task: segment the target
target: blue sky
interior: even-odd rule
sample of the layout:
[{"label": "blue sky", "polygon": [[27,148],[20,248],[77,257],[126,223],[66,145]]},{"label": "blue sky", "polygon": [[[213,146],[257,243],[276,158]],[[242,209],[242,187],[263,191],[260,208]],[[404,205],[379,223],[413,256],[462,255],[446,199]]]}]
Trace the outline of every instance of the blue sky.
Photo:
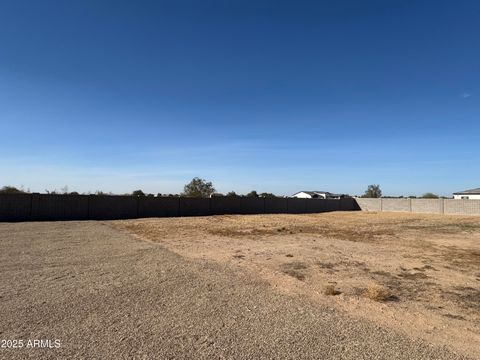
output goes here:
[{"label": "blue sky", "polygon": [[101,190],[122,193],[141,188],[148,192],[177,193],[194,175],[213,181],[219,191],[248,192],[252,189],[287,195],[303,189],[361,194],[370,183],[380,184],[385,195],[421,194],[428,191],[449,195],[454,191],[480,186],[480,91],[479,3],[475,1],[368,1],[262,1],[48,1],[0,0],[0,185],[24,186],[35,192],[65,187],[81,192]]}]

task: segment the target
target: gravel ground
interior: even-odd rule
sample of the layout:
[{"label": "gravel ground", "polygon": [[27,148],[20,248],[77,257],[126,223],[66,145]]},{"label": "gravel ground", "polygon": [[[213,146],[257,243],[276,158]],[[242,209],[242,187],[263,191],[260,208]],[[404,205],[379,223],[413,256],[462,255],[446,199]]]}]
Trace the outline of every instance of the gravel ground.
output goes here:
[{"label": "gravel ground", "polygon": [[137,240],[100,222],[53,222],[39,223],[0,224],[0,270],[2,277],[0,288],[0,339],[60,339],[61,347],[52,349],[38,348],[0,349],[0,359],[46,358],[95,359],[231,358],[238,359],[266,358],[377,359],[467,359],[448,350],[410,339],[366,321],[355,320],[340,311],[314,304],[299,296],[288,296],[275,292],[268,283],[253,277],[247,272],[211,261],[199,259],[186,259],[156,244]]},{"label": "gravel ground", "polygon": [[[448,346],[463,354],[480,359],[480,224],[478,217],[435,215],[431,214],[351,212],[340,211],[315,214],[275,214],[136,219],[108,222],[113,226],[126,230],[142,239],[157,243],[185,258],[208,260],[249,271],[252,277],[258,277],[269,282],[274,289],[289,295],[303,295],[322,305],[335,308],[357,318],[374,322],[378,325],[439,346]],[[373,301],[369,298],[377,293],[366,289],[382,289],[391,295],[386,302]],[[331,296],[331,292],[324,293],[329,286],[334,288],[338,296]]]}]

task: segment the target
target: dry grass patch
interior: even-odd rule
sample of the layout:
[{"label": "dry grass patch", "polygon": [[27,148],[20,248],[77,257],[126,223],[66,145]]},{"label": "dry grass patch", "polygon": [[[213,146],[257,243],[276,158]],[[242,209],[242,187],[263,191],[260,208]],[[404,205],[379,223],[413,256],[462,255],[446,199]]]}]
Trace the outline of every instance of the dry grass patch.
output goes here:
[{"label": "dry grass patch", "polygon": [[286,274],[295,278],[302,281],[305,280],[306,276],[306,271],[308,267],[304,262],[296,261],[292,261],[294,262],[285,263],[281,265],[281,271]]},{"label": "dry grass patch", "polygon": [[390,290],[384,286],[383,285],[375,284],[370,284],[365,291],[364,294],[366,297],[372,300],[381,302],[389,300],[392,296],[392,294]]},{"label": "dry grass patch", "polygon": [[[461,349],[480,341],[480,222],[478,217],[468,217],[440,215],[397,213],[333,212],[332,213],[291,215],[249,215],[146,219],[115,221],[114,226],[120,227],[141,237],[160,244],[188,258],[212,260],[247,269],[253,276],[259,276],[285,292],[307,294],[317,301],[334,305],[353,313],[407,331],[413,331],[444,343],[458,342]],[[341,297],[328,298],[337,294],[336,284],[341,284]],[[293,277],[289,282],[285,275]]]},{"label": "dry grass patch", "polygon": [[451,289],[445,292],[445,297],[459,305],[461,307],[469,310],[478,314],[480,311],[480,289],[466,286],[456,286]]}]

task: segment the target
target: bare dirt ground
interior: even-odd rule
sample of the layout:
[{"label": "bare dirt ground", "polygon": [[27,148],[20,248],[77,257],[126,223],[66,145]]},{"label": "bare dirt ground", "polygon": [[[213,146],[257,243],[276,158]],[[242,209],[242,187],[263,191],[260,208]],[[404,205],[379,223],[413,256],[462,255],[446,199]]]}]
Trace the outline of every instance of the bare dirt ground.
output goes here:
[{"label": "bare dirt ground", "polygon": [[266,215],[149,219],[118,221],[111,223],[114,227],[122,229],[142,239],[158,243],[187,259],[214,261],[231,269],[239,269],[262,281],[266,281],[277,293],[304,297],[321,306],[332,307],[360,321],[371,321],[384,328],[391,329],[409,338],[447,347],[473,358],[480,358],[480,219],[476,217],[390,213],[335,212],[320,214],[296,215]]},{"label": "bare dirt ground", "polygon": [[[60,347],[11,348],[0,346],[0,359],[406,359],[476,359],[474,344],[463,348],[422,339],[413,328],[411,332],[373,320],[375,311],[381,314],[380,319],[409,314],[407,296],[396,294],[399,300],[385,303],[374,302],[349,292],[347,282],[337,282],[338,296],[328,296],[313,289],[323,289],[322,273],[333,271],[325,279],[345,271],[348,266],[359,267],[344,255],[350,243],[360,246],[368,236],[361,242],[335,239],[333,229],[328,236],[308,232],[301,222],[308,221],[317,227],[318,221],[359,215],[326,214],[311,216],[254,216],[166,219],[114,222],[86,221],[0,224],[0,340],[48,340],[60,342]],[[462,310],[455,314],[468,320],[444,317],[459,329],[460,324],[465,324],[465,339],[473,339],[470,312]],[[142,239],[130,235],[131,231],[142,233]],[[315,285],[314,276],[318,270],[318,281],[321,285]],[[313,259],[311,251],[317,252],[318,259]],[[351,289],[360,286],[352,281]],[[459,290],[453,290],[454,294],[465,294]],[[292,234],[295,223],[298,234]],[[461,301],[453,296],[452,303]]]}]

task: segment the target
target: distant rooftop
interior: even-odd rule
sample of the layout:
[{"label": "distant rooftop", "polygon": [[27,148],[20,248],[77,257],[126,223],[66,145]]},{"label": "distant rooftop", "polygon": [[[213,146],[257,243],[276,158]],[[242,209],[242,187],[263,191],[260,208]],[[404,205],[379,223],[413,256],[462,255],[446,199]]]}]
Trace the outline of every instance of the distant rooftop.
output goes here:
[{"label": "distant rooftop", "polygon": [[474,188],[476,189],[472,189],[458,192],[452,193],[455,195],[464,195],[471,194],[469,195],[475,194],[479,194],[480,196],[480,188]]},{"label": "distant rooftop", "polygon": [[313,197],[313,196],[317,195],[325,195],[331,197],[340,197],[345,195],[343,194],[336,194],[326,191],[300,191],[296,193],[291,196],[294,196],[300,193],[305,193]]},{"label": "distant rooftop", "polygon": [[331,194],[330,192],[326,191],[300,191],[296,193],[293,195],[300,193],[306,193],[310,195],[321,194]]}]

